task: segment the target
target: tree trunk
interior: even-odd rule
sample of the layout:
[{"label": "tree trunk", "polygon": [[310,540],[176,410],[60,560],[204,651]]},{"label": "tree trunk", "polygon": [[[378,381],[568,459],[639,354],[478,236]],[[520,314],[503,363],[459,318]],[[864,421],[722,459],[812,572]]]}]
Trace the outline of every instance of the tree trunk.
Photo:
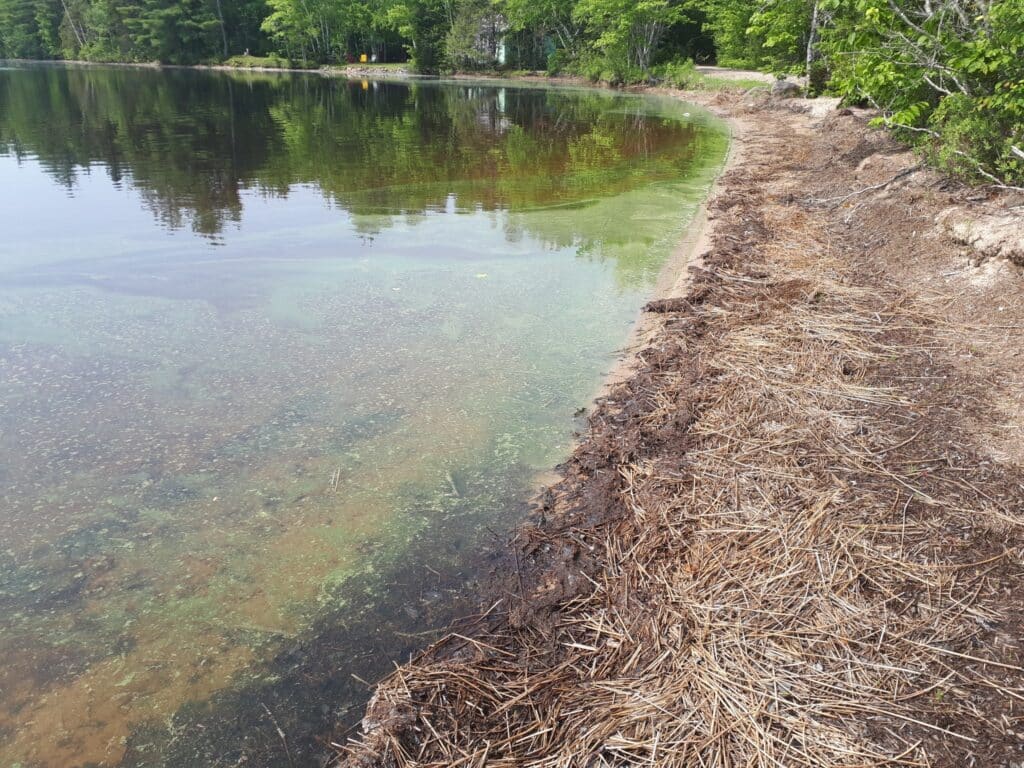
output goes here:
[{"label": "tree trunk", "polygon": [[223,55],[225,59],[228,57],[228,44],[222,8],[221,0],[216,0],[216,8],[221,32],[223,48]]},{"label": "tree trunk", "polygon": [[76,25],[65,0],[61,0],[63,8],[68,20],[68,22],[72,29],[80,48],[84,47],[84,42],[83,37]]},{"label": "tree trunk", "polygon": [[819,1],[815,0],[813,7],[812,15],[806,53],[806,58],[805,73],[808,79],[808,85],[810,85],[811,71],[811,67],[815,57],[814,47],[817,41],[818,26],[819,20]]}]

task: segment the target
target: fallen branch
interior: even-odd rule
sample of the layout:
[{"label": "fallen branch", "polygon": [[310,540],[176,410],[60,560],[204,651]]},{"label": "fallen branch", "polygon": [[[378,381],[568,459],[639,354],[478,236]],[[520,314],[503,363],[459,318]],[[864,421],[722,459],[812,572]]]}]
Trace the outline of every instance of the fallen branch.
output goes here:
[{"label": "fallen branch", "polygon": [[[992,187],[1002,190],[1024,192],[1024,187],[1011,185],[985,169],[976,158],[961,150],[953,150],[954,154],[968,161],[973,168],[974,172],[990,181]],[[931,129],[912,126],[896,122],[888,117],[884,117],[885,124],[889,129],[896,128],[915,133],[923,133],[941,141],[943,135],[939,132]],[[1024,159],[1024,151],[1017,147],[1011,145],[1011,152]]]},{"label": "fallen branch", "polygon": [[803,202],[809,205],[828,205],[834,208],[839,206],[851,199],[866,193],[883,189],[889,186],[899,180],[915,173],[923,167],[923,164],[919,163],[901,171],[886,181],[860,189],[843,196],[830,198],[806,198]]}]

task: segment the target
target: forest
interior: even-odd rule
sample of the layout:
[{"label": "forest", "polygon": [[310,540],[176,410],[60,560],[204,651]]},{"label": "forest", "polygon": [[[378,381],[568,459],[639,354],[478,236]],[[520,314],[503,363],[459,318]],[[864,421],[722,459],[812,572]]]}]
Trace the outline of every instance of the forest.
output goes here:
[{"label": "forest", "polygon": [[371,62],[404,61],[423,72],[530,69],[578,75],[614,84],[660,82],[685,88],[693,78],[693,62],[806,75],[811,93],[829,92],[879,110],[881,121],[950,170],[1005,186],[1024,180],[1024,0],[684,0],[0,0],[0,59],[51,59],[188,64],[254,61],[274,66],[313,67],[357,61],[364,53]]}]

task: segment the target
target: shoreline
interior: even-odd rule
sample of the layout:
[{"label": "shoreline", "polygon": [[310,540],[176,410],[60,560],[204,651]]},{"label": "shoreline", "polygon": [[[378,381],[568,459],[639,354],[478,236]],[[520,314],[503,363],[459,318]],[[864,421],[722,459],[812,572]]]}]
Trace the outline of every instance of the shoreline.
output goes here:
[{"label": "shoreline", "polygon": [[[724,176],[744,162],[744,152],[734,119],[726,114],[717,113],[712,109],[711,100],[696,93],[661,89],[643,89],[639,92],[655,96],[664,96],[702,108],[723,123],[729,131],[729,143],[727,153],[707,193],[687,225],[679,242],[660,271],[646,305],[685,297],[691,285],[691,269],[702,265],[704,257],[711,248],[717,225],[709,215],[709,205],[712,199],[722,192]],[[591,402],[591,407],[634,374],[640,362],[637,353],[650,342],[657,329],[657,314],[641,308],[627,339],[619,351],[619,358],[609,371]]]},{"label": "shoreline", "polygon": [[706,225],[672,262],[682,270],[676,282],[664,279],[619,370],[596,405],[588,431],[511,542],[469,626],[429,647],[376,686],[358,738],[338,750],[342,766],[743,764],[1002,766],[1018,756],[1024,740],[1005,725],[1024,689],[1024,566],[1024,384],[1014,362],[1024,338],[1024,274],[963,234],[1024,205],[1013,195],[984,195],[921,167],[913,154],[867,124],[871,114],[756,96],[679,93],[732,123],[731,157],[706,202]]},{"label": "shoreline", "polygon": [[[647,345],[657,330],[657,316],[645,308],[656,303],[684,297],[689,288],[691,279],[690,269],[701,265],[703,256],[710,248],[716,223],[708,215],[709,202],[719,193],[722,177],[743,161],[743,151],[736,139],[734,122],[729,116],[715,112],[706,98],[702,100],[697,92],[684,92],[668,89],[639,88],[626,91],[645,96],[665,97],[700,108],[722,123],[729,132],[729,142],[726,154],[701,202],[684,228],[682,236],[660,269],[645,303],[638,311],[623,343],[614,351],[615,359],[584,407],[588,414],[618,386],[634,374],[640,362],[636,354]],[[560,480],[559,467],[555,466],[538,472],[532,485],[534,494],[528,503],[536,504],[548,486],[556,484]],[[601,90],[613,90],[599,85],[578,83],[579,87],[589,87]],[[562,85],[577,86],[573,78],[566,78]],[[455,78],[462,80],[480,79],[467,75]],[[579,438],[572,442],[573,450],[579,445]],[[489,82],[502,80],[483,78]]]},{"label": "shoreline", "polygon": [[407,68],[396,69],[386,64],[323,65],[316,68],[248,66],[234,66],[226,64],[171,64],[159,62],[104,62],[81,60],[49,59],[0,59],[0,64],[39,65],[88,68],[93,67],[111,67],[150,70],[180,70],[278,74],[301,74],[348,79],[365,79],[407,81],[432,80],[466,80],[531,83],[553,85],[576,85],[586,87],[605,88],[575,76],[549,76],[541,74],[501,76],[487,73],[478,74],[457,72],[446,75],[424,74],[417,73]]},{"label": "shoreline", "polygon": [[[82,60],[48,59],[0,59],[0,65],[11,64],[77,67],[112,67],[151,70],[181,70],[278,74],[302,74],[333,78],[412,82],[419,81],[468,81],[558,87],[576,87],[629,92],[669,95],[685,92],[645,85],[613,86],[603,82],[593,82],[577,75],[549,75],[541,71],[503,73],[491,71],[477,73],[460,71],[443,74],[423,74],[415,72],[406,66],[408,62],[399,64],[400,69],[388,63],[373,64],[323,65],[316,68],[249,66],[234,66],[226,64],[172,64],[157,62],[102,62]],[[717,78],[725,83],[732,81],[759,80],[769,86],[773,77],[762,72],[703,66],[697,66],[696,71],[699,75]],[[684,93],[700,93],[695,90]]]},{"label": "shoreline", "polygon": [[164,70],[177,70],[268,73],[319,75],[323,77],[333,77],[359,79],[370,77],[374,79],[409,80],[407,81],[439,79],[433,75],[422,75],[406,70],[396,70],[385,67],[374,68],[372,64],[365,67],[355,67],[349,72],[339,65],[327,65],[314,69],[287,67],[243,67],[224,64],[170,64],[158,62],[100,62],[81,60],[47,59],[0,59],[0,64],[8,63],[27,65],[39,65],[77,67],[113,67],[159,71]]}]

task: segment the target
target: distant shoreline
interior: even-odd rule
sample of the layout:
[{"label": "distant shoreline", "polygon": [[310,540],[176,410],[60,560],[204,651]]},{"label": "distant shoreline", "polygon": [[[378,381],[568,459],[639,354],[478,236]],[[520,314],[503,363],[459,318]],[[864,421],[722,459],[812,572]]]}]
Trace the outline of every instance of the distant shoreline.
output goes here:
[{"label": "distant shoreline", "polygon": [[539,71],[504,74],[492,71],[484,72],[458,72],[441,75],[415,73],[407,65],[399,68],[387,65],[326,65],[313,69],[292,67],[236,66],[225,64],[168,64],[157,62],[101,62],[80,60],[22,59],[0,59],[0,64],[43,65],[73,67],[117,67],[150,70],[180,70],[320,75],[324,77],[402,81],[447,80],[468,80],[506,82],[516,82],[557,86],[566,85],[607,89],[608,85],[591,82],[581,77],[569,75],[548,75]]},{"label": "distant shoreline", "polygon": [[0,59],[0,65],[5,63],[81,67],[117,67],[156,70],[183,70],[315,74],[326,76],[341,76],[364,77],[368,75],[381,79],[388,77],[392,79],[433,79],[437,76],[416,74],[407,69],[397,69],[385,67],[344,67],[327,65],[314,69],[291,67],[245,67],[222,64],[169,64],[157,62],[101,62],[80,60],[48,59]]}]

